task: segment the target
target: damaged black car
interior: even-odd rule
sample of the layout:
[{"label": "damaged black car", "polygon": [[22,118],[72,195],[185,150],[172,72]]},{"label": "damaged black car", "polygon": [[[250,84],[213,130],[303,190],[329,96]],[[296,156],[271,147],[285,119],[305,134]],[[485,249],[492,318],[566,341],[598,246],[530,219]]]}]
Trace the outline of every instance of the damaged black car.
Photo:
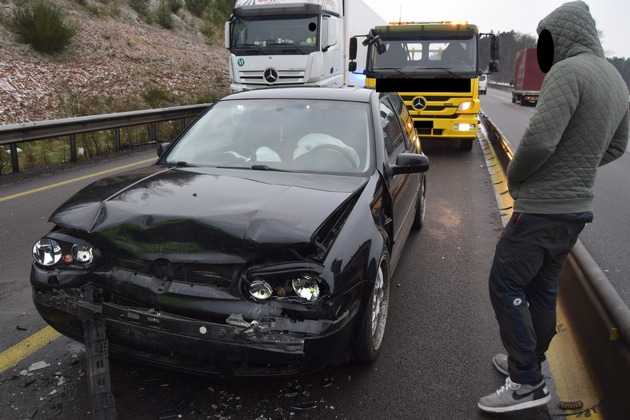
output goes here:
[{"label": "damaged black car", "polygon": [[34,302],[43,319],[66,336],[84,341],[80,312],[87,307],[105,322],[110,354],[189,372],[247,375],[289,374],[352,360],[369,363],[378,357],[385,332],[392,274],[411,230],[423,227],[428,159],[421,151],[419,139],[400,96],[359,89],[291,88],[261,90],[231,95],[217,102],[173,143],[160,145],[156,164],[92,183],[64,203],[50,218],[54,229],[34,244],[31,278]]}]

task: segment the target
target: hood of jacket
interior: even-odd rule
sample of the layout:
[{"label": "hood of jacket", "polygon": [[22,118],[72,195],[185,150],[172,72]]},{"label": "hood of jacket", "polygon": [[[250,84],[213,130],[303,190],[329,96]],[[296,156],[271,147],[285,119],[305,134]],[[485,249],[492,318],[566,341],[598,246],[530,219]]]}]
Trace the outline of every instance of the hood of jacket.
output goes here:
[{"label": "hood of jacket", "polygon": [[572,1],[564,4],[553,11],[540,22],[537,29],[539,35],[538,52],[541,68],[545,73],[555,63],[580,54],[589,53],[601,57],[605,57],[595,22],[586,3],[582,1]]}]

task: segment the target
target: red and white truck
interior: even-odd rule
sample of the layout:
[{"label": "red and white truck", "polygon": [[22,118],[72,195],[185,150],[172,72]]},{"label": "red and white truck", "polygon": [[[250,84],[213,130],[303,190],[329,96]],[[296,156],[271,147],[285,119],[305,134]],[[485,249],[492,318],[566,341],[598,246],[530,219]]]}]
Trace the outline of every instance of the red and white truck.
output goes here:
[{"label": "red and white truck", "polygon": [[544,74],[539,67],[536,48],[521,49],[517,54],[515,58],[513,86],[512,98],[512,102],[524,105],[530,104],[535,105],[537,102],[544,78]]}]

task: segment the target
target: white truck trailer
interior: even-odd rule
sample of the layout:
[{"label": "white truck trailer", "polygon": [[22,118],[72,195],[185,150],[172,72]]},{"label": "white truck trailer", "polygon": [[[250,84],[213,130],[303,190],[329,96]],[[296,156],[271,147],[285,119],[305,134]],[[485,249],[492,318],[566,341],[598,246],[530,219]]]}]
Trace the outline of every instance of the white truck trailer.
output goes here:
[{"label": "white truck trailer", "polygon": [[[231,17],[225,26],[225,46],[230,52],[229,66],[232,92],[270,87],[312,86],[341,87],[345,85],[363,85],[362,68],[352,74],[347,71],[349,39],[353,36],[367,34],[371,28],[384,24],[384,20],[361,0],[237,0]],[[366,54],[366,50],[360,50],[359,55]],[[365,59],[357,62],[365,63]]]}]

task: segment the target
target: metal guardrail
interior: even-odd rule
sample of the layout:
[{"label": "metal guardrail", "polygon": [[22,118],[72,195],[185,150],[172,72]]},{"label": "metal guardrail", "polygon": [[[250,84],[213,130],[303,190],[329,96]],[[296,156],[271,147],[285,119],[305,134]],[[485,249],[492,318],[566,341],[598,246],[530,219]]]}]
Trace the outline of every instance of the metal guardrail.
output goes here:
[{"label": "metal guardrail", "polygon": [[147,125],[149,143],[154,143],[158,141],[158,124],[163,122],[182,121],[185,126],[189,120],[194,120],[213,104],[200,104],[158,109],[154,109],[108,114],[97,115],[0,126],[0,146],[9,146],[13,173],[20,172],[17,145],[21,143],[38,140],[56,139],[62,137],[68,137],[70,148],[70,161],[77,161],[76,135],[81,134],[109,130],[113,130],[114,151],[120,150],[120,130],[124,128]]},{"label": "metal guardrail", "polygon": [[511,91],[513,88],[513,86],[507,83],[496,82],[494,81],[489,81],[488,84],[492,87],[498,89]]},{"label": "metal guardrail", "polygon": [[[601,387],[607,403],[613,413],[630,413],[630,401],[627,394],[627,379],[630,374],[630,308],[622,299],[606,275],[579,239],[565,267],[560,284],[560,296],[568,303],[567,310],[573,323],[578,326],[577,332],[589,364]],[[509,141],[483,112],[480,118],[505,170],[513,156],[513,149]]]}]

